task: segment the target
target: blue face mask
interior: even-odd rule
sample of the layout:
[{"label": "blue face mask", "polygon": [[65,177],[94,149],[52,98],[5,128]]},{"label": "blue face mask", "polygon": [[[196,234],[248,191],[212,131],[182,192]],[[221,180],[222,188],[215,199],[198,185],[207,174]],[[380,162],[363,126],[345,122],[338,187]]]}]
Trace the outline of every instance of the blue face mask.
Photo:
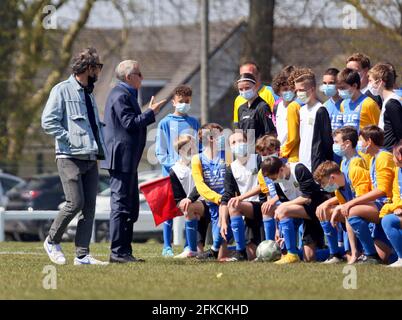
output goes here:
[{"label": "blue face mask", "polygon": [[344,157],[345,155],[345,150],[343,150],[340,144],[335,144],[337,143],[333,144],[333,150],[334,154],[335,154],[340,157]]},{"label": "blue face mask", "polygon": [[364,147],[363,148],[362,141],[359,140],[357,144],[356,150],[359,152],[364,153],[362,154],[367,154],[368,146]]},{"label": "blue face mask", "polygon": [[329,193],[332,193],[336,191],[339,187],[335,182],[334,184],[330,185],[332,184],[329,184],[323,188],[323,190]]},{"label": "blue face mask", "polygon": [[250,89],[242,91],[239,91],[240,97],[241,95],[244,99],[249,100],[253,99],[255,97],[255,93],[253,89],[253,88]]},{"label": "blue face mask", "polygon": [[290,91],[285,91],[282,93],[282,97],[284,101],[289,102],[293,100],[295,94],[293,93],[295,92],[288,90]]},{"label": "blue face mask", "polygon": [[239,143],[230,148],[232,152],[232,153],[236,155],[238,157],[245,157],[247,155],[247,151],[248,145],[245,143]]},{"label": "blue face mask", "polygon": [[220,135],[217,140],[217,146],[218,150],[224,150],[225,148],[225,137],[224,135]]},{"label": "blue face mask", "polygon": [[320,86],[320,90],[324,93],[324,95],[328,97],[332,97],[336,95],[337,91],[336,86],[335,84],[323,84]]},{"label": "blue face mask", "polygon": [[191,108],[191,105],[188,103],[177,103],[175,107],[177,112],[181,113],[182,114],[187,114]]},{"label": "blue face mask", "polygon": [[350,99],[352,98],[352,94],[349,90],[345,89],[347,90],[340,90],[339,88],[338,92],[340,97],[344,100]]}]

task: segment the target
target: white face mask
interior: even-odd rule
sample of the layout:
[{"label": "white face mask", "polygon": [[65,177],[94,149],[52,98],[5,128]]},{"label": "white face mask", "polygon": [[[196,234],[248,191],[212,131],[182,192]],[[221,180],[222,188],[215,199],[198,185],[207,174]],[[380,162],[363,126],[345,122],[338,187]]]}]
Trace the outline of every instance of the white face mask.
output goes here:
[{"label": "white face mask", "polygon": [[191,107],[192,106],[188,103],[177,103],[175,107],[177,112],[178,112],[182,114],[187,114],[189,111]]},{"label": "white face mask", "polygon": [[382,93],[383,89],[380,87],[382,86],[381,83],[377,86],[374,85],[375,81],[374,83],[369,83],[367,88],[368,88],[369,91],[375,96],[380,96]]},{"label": "white face mask", "polygon": [[306,91],[298,91],[297,94],[298,99],[302,102],[302,103],[307,104],[309,100],[309,96],[308,96]]}]

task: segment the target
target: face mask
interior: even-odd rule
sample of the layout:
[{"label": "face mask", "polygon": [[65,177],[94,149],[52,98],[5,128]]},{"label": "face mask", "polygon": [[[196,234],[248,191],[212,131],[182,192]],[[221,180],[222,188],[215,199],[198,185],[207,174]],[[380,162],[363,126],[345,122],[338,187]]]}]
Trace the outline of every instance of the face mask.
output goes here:
[{"label": "face mask", "polygon": [[324,95],[328,97],[332,97],[336,95],[337,91],[336,86],[335,84],[324,84],[322,85],[321,85],[320,89],[324,94]]},{"label": "face mask", "polygon": [[345,155],[345,150],[343,149],[342,148],[340,144],[335,144],[337,143],[333,144],[333,150],[334,154],[335,154],[340,157],[344,157]]},{"label": "face mask", "polygon": [[323,188],[323,190],[329,193],[331,193],[335,192],[335,189],[336,191],[339,187],[335,182],[334,184],[330,185],[332,184],[329,184]]},{"label": "face mask", "polygon": [[279,154],[278,153],[275,153],[270,155],[272,157],[274,157],[278,158],[279,156]]},{"label": "face mask", "polygon": [[363,148],[362,141],[359,140],[357,144],[357,146],[356,150],[359,152],[366,154],[368,149],[368,146],[364,147]]},{"label": "face mask", "polygon": [[232,152],[232,153],[236,155],[238,157],[245,157],[247,154],[247,149],[248,145],[245,143],[239,143],[230,148]]},{"label": "face mask", "polygon": [[379,87],[374,87],[374,85],[372,84],[368,84],[368,89],[374,96],[378,96],[381,95],[382,91],[380,88],[381,85],[377,86]]},{"label": "face mask", "polygon": [[224,150],[225,148],[225,137],[224,135],[220,135],[217,140],[217,146],[218,150]]},{"label": "face mask", "polygon": [[290,91],[285,91],[282,93],[282,97],[284,101],[288,102],[292,101],[292,100],[294,97],[294,92],[289,90]]},{"label": "face mask", "polygon": [[270,156],[268,155],[266,156],[261,156],[262,161],[264,161]]},{"label": "face mask", "polygon": [[175,107],[177,112],[181,113],[182,114],[187,114],[191,108],[191,105],[188,103],[177,103]]},{"label": "face mask", "polygon": [[338,90],[339,96],[344,100],[350,99],[352,98],[352,94],[349,90],[345,89],[347,90]]},{"label": "face mask", "polygon": [[302,102],[302,103],[307,104],[307,103],[309,99],[308,94],[307,96],[307,92],[303,91],[298,91],[297,94],[298,99]]},{"label": "face mask", "polygon": [[254,98],[255,94],[253,88],[243,91],[239,91],[240,97],[241,95],[244,99],[248,100],[252,100],[250,99]]}]

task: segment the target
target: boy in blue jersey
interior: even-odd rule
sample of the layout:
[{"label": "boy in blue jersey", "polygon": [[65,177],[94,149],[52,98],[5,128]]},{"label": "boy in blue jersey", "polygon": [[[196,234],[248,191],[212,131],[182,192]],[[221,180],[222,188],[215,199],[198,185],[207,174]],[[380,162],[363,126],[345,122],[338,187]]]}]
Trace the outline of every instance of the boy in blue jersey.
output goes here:
[{"label": "boy in blue jersey", "polygon": [[[343,158],[340,167],[332,162],[328,161],[321,164],[314,173],[314,177],[324,190],[331,193],[335,191],[335,196],[324,202],[317,207],[316,214],[320,221],[325,234],[330,252],[330,258],[324,263],[328,264],[337,263],[343,260],[341,256],[342,252],[338,245],[336,227],[342,227],[343,231],[346,255],[349,263],[353,263],[357,260],[359,253],[355,236],[347,220],[340,213],[340,204],[346,203],[358,196],[366,194],[370,191],[370,179],[368,169],[365,162],[357,153],[356,148],[358,140],[358,134],[356,129],[349,126],[335,130],[334,135],[334,153]],[[342,225],[337,224],[340,221]]]},{"label": "boy in blue jersey", "polygon": [[357,197],[340,206],[340,212],[348,221],[362,245],[364,254],[358,258],[358,262],[363,263],[379,263],[381,260],[387,262],[392,252],[392,248],[382,229],[379,215],[380,211],[384,204],[388,202],[392,196],[392,184],[394,176],[394,169],[395,165],[392,158],[392,154],[382,148],[384,140],[384,133],[379,127],[372,125],[362,129],[359,134],[360,135],[357,150],[365,154],[369,154],[371,158],[369,170],[370,174],[371,191]]},{"label": "boy in blue jersey", "polygon": [[[169,176],[169,172],[172,166],[179,160],[179,156],[174,149],[174,142],[178,140],[179,135],[186,134],[196,138],[199,127],[199,123],[197,119],[188,115],[191,108],[192,91],[190,87],[182,85],[175,89],[172,101],[172,103],[175,109],[173,113],[168,115],[159,122],[157,130],[156,143],[156,156],[159,162],[162,166],[162,170],[163,176]],[[171,240],[173,220],[169,220],[163,223],[163,230],[164,246],[162,252],[162,256],[171,257],[174,255],[171,244]]]},{"label": "boy in blue jersey", "polygon": [[[224,192],[224,183],[226,167],[225,158],[225,137],[223,134],[223,128],[218,124],[214,123],[205,124],[200,128],[198,136],[202,143],[202,152],[193,156],[191,163],[192,176],[197,190],[200,196],[205,199],[208,209],[212,228],[213,244],[209,250],[197,256],[199,260],[212,259],[218,259],[219,250],[221,252],[221,258],[225,254],[224,249],[220,250],[224,241],[220,233],[219,212],[219,206],[222,200],[222,196]],[[227,240],[231,239],[231,228],[228,228]]]},{"label": "boy in blue jersey", "polygon": [[[342,100],[343,99],[339,96],[336,84],[336,78],[339,70],[335,68],[330,68],[325,71],[323,76],[322,85],[320,86],[320,90],[328,99],[323,103],[327,110],[329,114],[331,121],[331,127],[333,132],[337,129],[343,126],[343,116],[340,108]],[[334,154],[334,161],[339,164],[342,159],[338,156]]]}]

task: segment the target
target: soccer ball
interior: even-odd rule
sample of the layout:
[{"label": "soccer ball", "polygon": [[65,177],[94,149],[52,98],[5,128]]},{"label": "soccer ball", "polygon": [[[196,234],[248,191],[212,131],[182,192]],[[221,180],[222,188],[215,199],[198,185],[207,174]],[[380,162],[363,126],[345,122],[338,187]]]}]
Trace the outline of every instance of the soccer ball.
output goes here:
[{"label": "soccer ball", "polygon": [[281,251],[280,247],[275,241],[271,240],[266,240],[262,242],[261,242],[257,248],[256,253],[258,260],[267,261],[275,261],[281,258]]}]

